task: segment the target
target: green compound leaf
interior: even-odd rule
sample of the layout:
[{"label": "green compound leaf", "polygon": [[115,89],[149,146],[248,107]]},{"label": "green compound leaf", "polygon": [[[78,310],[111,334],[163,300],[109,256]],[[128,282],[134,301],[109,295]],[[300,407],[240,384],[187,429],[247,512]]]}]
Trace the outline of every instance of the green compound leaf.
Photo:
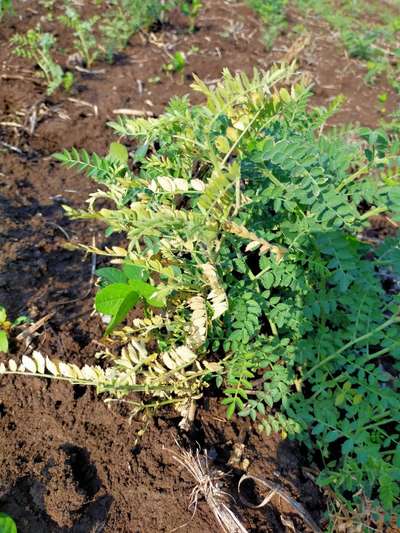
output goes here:
[{"label": "green compound leaf", "polygon": [[397,483],[387,475],[383,475],[379,480],[380,487],[379,488],[379,494],[383,504],[386,509],[391,509],[396,499],[399,495],[400,491]]},{"label": "green compound leaf", "polygon": [[14,521],[11,517],[6,514],[1,512],[0,515],[0,533],[17,533],[17,529],[16,525]]}]

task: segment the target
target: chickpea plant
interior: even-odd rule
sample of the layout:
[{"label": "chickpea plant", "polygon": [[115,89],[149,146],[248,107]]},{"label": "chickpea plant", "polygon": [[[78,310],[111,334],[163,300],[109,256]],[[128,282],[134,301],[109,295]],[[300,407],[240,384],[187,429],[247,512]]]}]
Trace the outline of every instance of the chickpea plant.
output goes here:
[{"label": "chickpea plant", "polygon": [[85,20],[81,18],[77,10],[70,6],[66,6],[64,14],[59,17],[59,20],[67,27],[73,30],[74,36],[74,40],[73,42],[75,50],[77,50],[85,64],[87,68],[91,68],[96,59],[99,57],[100,53],[95,34],[94,33],[94,28],[100,17],[94,16]]},{"label": "chickpea plant", "polygon": [[42,32],[39,25],[34,29],[28,30],[26,34],[16,34],[11,37],[10,42],[14,46],[13,53],[17,56],[34,60],[41,70],[41,75],[44,77],[47,84],[47,94],[51,95],[59,86],[63,84],[66,90],[71,89],[73,82],[73,75],[69,72],[64,73],[62,68],[54,59],[52,55],[52,50],[56,43],[55,37],[50,33]]},{"label": "chickpea plant", "polygon": [[181,9],[182,13],[188,17],[189,23],[189,31],[192,33],[196,30],[196,21],[201,10],[203,6],[203,2],[200,0],[186,0],[181,5]]},{"label": "chickpea plant", "polygon": [[[100,288],[94,303],[98,311],[111,317],[105,334],[115,343],[99,354],[103,364],[82,367],[49,359],[37,352],[17,363],[13,360],[0,366],[2,373],[19,373],[65,379],[73,383],[92,385],[109,396],[131,402],[133,413],[148,412],[170,403],[186,418],[192,403],[212,381],[221,390],[228,417],[249,417],[256,430],[301,440],[321,466],[318,483],[331,486],[349,507],[359,504],[365,496],[388,521],[393,514],[399,516],[400,398],[396,373],[400,368],[400,295],[385,292],[380,273],[400,274],[400,251],[398,238],[388,238],[372,245],[362,237],[371,217],[380,213],[400,222],[400,181],[387,178],[387,169],[398,166],[400,156],[391,150],[391,138],[384,132],[363,131],[350,135],[334,129],[325,134],[322,127],[339,105],[339,99],[328,108],[309,108],[310,91],[300,83],[289,85],[294,75],[294,66],[277,66],[266,73],[254,72],[253,78],[224,71],[223,79],[214,90],[196,78],[192,88],[203,96],[205,104],[191,106],[187,98],[174,98],[160,118],[122,118],[110,124],[120,138],[135,139],[138,148],[130,155],[122,143],[113,143],[105,157],[74,149],[55,155],[65,166],[85,172],[102,187],[90,195],[87,210],[64,209],[74,219],[101,221],[108,233],[123,233],[128,243],[123,247],[80,247],[110,259],[111,264],[99,270]],[[141,301],[140,317],[129,318],[129,311]],[[130,392],[141,392],[141,397],[127,398]]]}]

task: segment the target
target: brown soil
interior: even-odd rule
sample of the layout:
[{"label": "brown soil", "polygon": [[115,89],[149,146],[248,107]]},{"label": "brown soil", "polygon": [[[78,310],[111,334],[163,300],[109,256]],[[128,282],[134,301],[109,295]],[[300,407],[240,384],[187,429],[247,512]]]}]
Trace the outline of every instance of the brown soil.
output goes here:
[{"label": "brown soil", "polygon": [[[0,25],[0,123],[0,212],[0,301],[14,318],[23,312],[36,320],[51,312],[49,319],[30,341],[30,348],[39,349],[43,354],[83,364],[93,359],[103,328],[98,316],[90,316],[93,296],[91,259],[63,248],[66,240],[104,244],[102,228],[70,221],[63,214],[61,203],[80,208],[94,183],[60,167],[50,156],[54,152],[73,146],[104,154],[113,135],[105,123],[114,117],[114,109],[126,108],[149,111],[159,114],[172,95],[189,93],[193,73],[210,82],[218,78],[223,67],[251,72],[254,66],[265,69],[273,61],[289,54],[296,56],[302,69],[307,71],[315,84],[314,102],[327,104],[334,94],[343,93],[349,99],[335,120],[376,126],[382,116],[376,96],[384,91],[390,95],[385,109],[394,109],[395,97],[384,81],[370,88],[361,80],[366,71],[357,61],[349,60],[319,20],[307,20],[311,43],[298,53],[291,45],[294,39],[284,34],[269,55],[262,44],[262,27],[256,16],[243,5],[228,4],[221,0],[206,0],[194,35],[185,33],[185,21],[174,12],[165,26],[152,33],[137,35],[115,64],[96,64],[97,74],[76,73],[77,82],[70,96],[61,91],[49,98],[35,76],[30,63],[11,56],[7,41],[13,33],[34,26],[44,14],[37,2],[15,1],[17,16],[5,18]],[[236,444],[244,444],[244,458],[250,462],[250,472],[280,483],[310,512],[316,521],[321,521],[325,508],[324,499],[312,480],[307,459],[299,445],[281,441],[279,436],[260,436],[243,420],[226,421],[222,407],[212,395],[199,403],[193,430],[188,435],[179,430],[175,412],[166,411],[152,422],[137,446],[135,433],[142,427],[140,421],[129,422],[129,411],[120,407],[108,408],[93,391],[54,382],[4,377],[0,386],[0,510],[14,516],[20,532],[166,532],[183,525],[180,531],[195,533],[218,531],[215,519],[204,501],[200,501],[195,516],[187,509],[193,482],[174,462],[166,448],[176,449],[176,438],[186,447],[198,445],[209,451],[219,469],[228,470],[227,462]],[[281,518],[292,521],[298,531],[307,531],[298,516],[279,499],[260,511],[244,509],[236,499],[232,505],[250,532],[278,532],[286,530]],[[184,75],[168,76],[160,71],[169,55],[180,49],[189,55]],[[44,23],[44,27],[58,34],[60,45],[68,50],[68,38],[56,23]],[[228,489],[235,499],[240,470],[234,470],[228,480]],[[13,340],[12,349],[17,358],[27,347]],[[290,25],[299,24],[299,15],[290,12]],[[37,116],[34,132],[29,132],[31,118]],[[160,83],[152,84],[148,80],[159,75]],[[17,122],[22,128],[8,125]]]}]

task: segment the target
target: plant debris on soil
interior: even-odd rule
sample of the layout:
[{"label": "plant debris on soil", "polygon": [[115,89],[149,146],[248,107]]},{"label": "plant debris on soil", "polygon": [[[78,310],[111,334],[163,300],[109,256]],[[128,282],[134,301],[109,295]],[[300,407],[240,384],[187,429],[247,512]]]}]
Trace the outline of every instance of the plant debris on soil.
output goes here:
[{"label": "plant debris on soil", "polygon": [[[51,154],[73,146],[104,154],[113,135],[107,124],[121,108],[134,114],[159,115],[173,95],[191,94],[192,72],[211,85],[219,78],[224,67],[251,73],[254,67],[265,69],[277,60],[296,61],[314,86],[314,103],[326,105],[339,93],[347,99],[332,123],[359,123],[370,128],[378,125],[382,116],[378,106],[371,105],[380,93],[388,93],[387,114],[396,108],[396,95],[383,79],[371,87],[362,81],[366,70],[357,60],[348,58],[324,22],[316,18],[305,21],[309,37],[304,41],[289,38],[291,27],[300,22],[300,14],[289,10],[289,25],[270,53],[264,48],[262,23],[248,7],[219,0],[205,0],[194,34],[185,32],[185,21],[173,12],[165,24],[147,33],[138,33],[114,64],[98,63],[93,72],[76,72],[77,79],[71,94],[59,90],[49,98],[28,62],[11,55],[8,40],[13,34],[34,26],[46,12],[37,2],[15,2],[16,15],[7,16],[0,22],[0,302],[13,318],[25,313],[35,321],[49,314],[43,326],[24,341],[10,346],[16,357],[26,349],[25,343],[47,355],[82,365],[92,363],[105,327],[98,316],[91,314],[94,292],[92,258],[64,248],[67,242],[104,243],[103,231],[95,226],[71,221],[63,214],[63,203],[78,209],[95,185],[56,163]],[[249,532],[286,532],[288,520],[299,531],[309,531],[301,519],[285,501],[275,497],[274,504],[254,511],[241,505],[236,488],[245,466],[253,476],[277,480],[324,530],[323,516],[327,501],[314,482],[314,474],[304,450],[296,443],[254,433],[249,422],[238,418],[228,422],[218,400],[209,392],[199,403],[193,428],[187,434],[178,429],[179,416],[167,409],[151,422],[138,443],[136,437],[143,424],[141,420],[130,421],[127,407],[105,405],[93,390],[61,383],[16,377],[1,377],[0,388],[0,509],[15,518],[19,532],[166,532],[184,526],[178,531],[196,533],[217,531],[216,519],[204,500],[199,499],[195,515],[188,508],[194,482],[185,470],[177,466],[166,448],[176,448],[176,441],[206,450],[217,466],[228,473],[226,490],[233,496],[235,513]],[[162,67],[175,50],[185,51],[188,60],[182,76],[162,73]],[[61,48],[68,45],[58,22],[51,22],[48,26],[57,33]],[[239,462],[229,461],[238,445],[244,452]]]}]

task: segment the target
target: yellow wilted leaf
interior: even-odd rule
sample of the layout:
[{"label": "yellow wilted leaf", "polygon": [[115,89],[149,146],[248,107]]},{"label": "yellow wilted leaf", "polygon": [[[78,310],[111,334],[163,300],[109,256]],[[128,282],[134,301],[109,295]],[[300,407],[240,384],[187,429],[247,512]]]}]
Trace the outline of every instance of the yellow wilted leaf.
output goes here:
[{"label": "yellow wilted leaf", "polygon": [[251,241],[253,242],[248,243],[245,249],[245,252],[250,252],[256,250],[259,246],[260,248],[260,242],[256,241]]},{"label": "yellow wilted leaf", "polygon": [[200,192],[204,191],[205,187],[205,183],[202,181],[198,179],[192,179],[190,182],[190,186],[195,190],[199,192]]},{"label": "yellow wilted leaf", "polygon": [[37,369],[36,364],[31,358],[25,355],[23,355],[22,358],[22,363],[25,368],[30,372],[32,373],[36,373]]},{"label": "yellow wilted leaf", "polygon": [[45,360],[43,356],[40,352],[36,351],[34,351],[32,355],[32,359],[34,360],[36,364],[37,370],[40,374],[44,374],[45,372]]},{"label": "yellow wilted leaf", "polygon": [[246,129],[246,125],[244,121],[242,120],[237,120],[233,125],[234,127],[240,131],[244,131]]},{"label": "yellow wilted leaf", "polygon": [[353,398],[353,405],[357,405],[361,403],[363,400],[363,396],[360,394],[355,394]]},{"label": "yellow wilted leaf", "polygon": [[203,363],[204,367],[211,371],[212,372],[218,372],[222,370],[223,370],[223,366],[219,363],[215,362],[211,362],[205,361]]},{"label": "yellow wilted leaf", "polygon": [[174,192],[175,190],[175,186],[173,180],[170,178],[165,176],[162,176],[158,177],[158,183],[162,188],[164,190],[168,192]]},{"label": "yellow wilted leaf", "polygon": [[287,89],[285,88],[281,88],[279,92],[280,97],[283,102],[287,103],[291,101],[291,98],[289,93]]},{"label": "yellow wilted leaf", "polygon": [[254,105],[256,105],[260,104],[263,98],[263,96],[258,92],[253,92],[250,96],[251,100]]},{"label": "yellow wilted leaf", "polygon": [[72,368],[68,364],[61,362],[60,362],[58,366],[59,366],[59,369],[62,376],[70,378],[74,378],[76,377],[74,372]]},{"label": "yellow wilted leaf", "polygon": [[227,138],[222,136],[218,136],[215,141],[215,145],[218,150],[224,154],[228,153],[230,149],[230,145],[228,140]]},{"label": "yellow wilted leaf", "polygon": [[97,376],[96,372],[94,368],[87,365],[85,365],[81,370],[81,374],[84,379],[88,381],[95,381],[97,380]]},{"label": "yellow wilted leaf", "polygon": [[46,359],[46,367],[47,369],[52,375],[57,376],[59,375],[59,372],[57,367],[55,363],[53,363],[47,356]]},{"label": "yellow wilted leaf", "polygon": [[115,254],[124,257],[126,256],[128,252],[124,249],[120,247],[116,246],[114,246],[113,245],[112,250],[114,253]]},{"label": "yellow wilted leaf", "polygon": [[239,137],[239,133],[238,133],[237,129],[236,129],[232,127],[228,127],[226,131],[226,134],[229,139],[233,142],[236,142]]},{"label": "yellow wilted leaf", "polygon": [[195,353],[186,346],[183,345],[178,347],[175,350],[177,354],[184,362],[188,362],[196,358],[196,357]]},{"label": "yellow wilted leaf", "polygon": [[173,370],[177,366],[174,360],[171,358],[169,353],[167,352],[166,352],[161,355],[162,360],[164,364],[168,369]]}]

